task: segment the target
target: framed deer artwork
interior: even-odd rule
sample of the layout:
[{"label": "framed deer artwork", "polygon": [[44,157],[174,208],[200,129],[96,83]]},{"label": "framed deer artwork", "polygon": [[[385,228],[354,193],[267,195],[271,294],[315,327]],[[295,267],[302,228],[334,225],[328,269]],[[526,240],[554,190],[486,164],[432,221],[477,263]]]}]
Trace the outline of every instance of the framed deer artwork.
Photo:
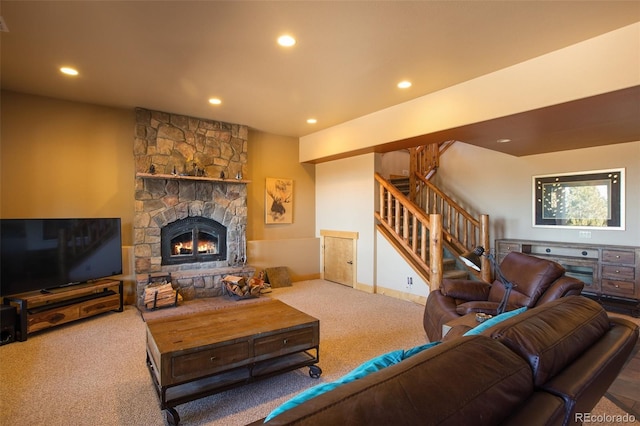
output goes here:
[{"label": "framed deer artwork", "polygon": [[284,178],[266,178],[265,195],[265,224],[289,224],[293,223],[293,180]]}]

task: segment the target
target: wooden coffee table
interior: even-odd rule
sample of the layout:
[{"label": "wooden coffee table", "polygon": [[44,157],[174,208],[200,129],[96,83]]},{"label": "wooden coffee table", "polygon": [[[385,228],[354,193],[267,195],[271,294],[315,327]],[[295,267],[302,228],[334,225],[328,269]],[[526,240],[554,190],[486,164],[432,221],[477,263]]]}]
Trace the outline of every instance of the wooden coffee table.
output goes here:
[{"label": "wooden coffee table", "polygon": [[161,409],[166,410],[167,422],[177,425],[180,419],[175,406],[251,382],[307,366],[311,377],[318,378],[323,371],[316,365],[319,361],[319,320],[295,309],[276,299],[246,304],[239,302],[236,306],[205,312],[195,313],[147,321],[147,364],[160,399]]}]

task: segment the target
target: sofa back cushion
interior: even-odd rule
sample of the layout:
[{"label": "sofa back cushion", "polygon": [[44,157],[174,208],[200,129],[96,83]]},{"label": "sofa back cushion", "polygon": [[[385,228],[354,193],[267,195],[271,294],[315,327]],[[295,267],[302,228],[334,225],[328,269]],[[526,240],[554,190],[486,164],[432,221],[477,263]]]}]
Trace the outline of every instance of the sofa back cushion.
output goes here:
[{"label": "sofa back cushion", "polygon": [[532,373],[527,363],[507,348],[486,336],[468,336],[449,342],[445,342],[381,370],[322,394],[273,418],[267,425],[292,424],[316,425],[351,424],[386,424],[453,425],[468,424],[470,419],[474,419],[473,425],[498,425],[512,412],[518,409],[533,393]]},{"label": "sofa back cushion", "polygon": [[438,341],[414,347],[408,350],[396,350],[370,359],[335,381],[322,383],[306,390],[298,394],[271,412],[265,419],[266,422],[292,408],[305,403],[311,399],[351,382],[362,379],[368,375],[376,372],[400,362],[441,343]]},{"label": "sofa back cushion", "polygon": [[596,302],[582,296],[568,296],[536,307],[498,324],[483,333],[502,343],[529,363],[533,372],[535,386],[540,386],[546,382],[574,361],[588,348],[601,338],[610,328],[610,322],[604,309]]},{"label": "sofa back cushion", "polygon": [[[515,285],[511,293],[508,304],[518,307],[526,306],[531,307],[535,305],[542,294],[550,287],[552,283],[563,275],[566,270],[559,264],[549,260],[540,258],[517,252],[511,252],[504,259],[500,265],[500,268],[505,278]],[[500,302],[505,294],[505,287],[498,278],[493,283],[487,300],[494,302]]]}]

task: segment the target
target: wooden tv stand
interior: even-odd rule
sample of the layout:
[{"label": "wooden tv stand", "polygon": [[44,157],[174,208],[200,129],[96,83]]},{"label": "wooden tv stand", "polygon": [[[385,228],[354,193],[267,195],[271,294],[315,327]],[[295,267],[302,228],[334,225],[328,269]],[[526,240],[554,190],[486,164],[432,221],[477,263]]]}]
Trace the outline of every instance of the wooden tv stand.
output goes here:
[{"label": "wooden tv stand", "polygon": [[18,341],[26,341],[28,334],[45,329],[80,319],[92,316],[109,311],[123,312],[123,281],[119,280],[105,279],[98,281],[70,286],[52,290],[47,292],[35,291],[6,296],[3,304],[17,306],[19,318],[19,324],[16,331]]}]

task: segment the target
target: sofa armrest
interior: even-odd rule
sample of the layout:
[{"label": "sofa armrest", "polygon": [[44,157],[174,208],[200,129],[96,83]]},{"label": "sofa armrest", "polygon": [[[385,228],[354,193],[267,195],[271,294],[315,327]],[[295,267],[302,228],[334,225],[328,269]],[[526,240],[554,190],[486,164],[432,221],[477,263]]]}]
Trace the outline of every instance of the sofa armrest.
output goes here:
[{"label": "sofa armrest", "polygon": [[498,302],[481,301],[471,301],[460,304],[456,308],[457,313],[462,316],[472,313],[483,313],[494,316],[497,315],[497,312],[499,304]]},{"label": "sofa armrest", "polygon": [[575,413],[589,413],[606,392],[618,375],[635,348],[638,338],[638,327],[633,323],[627,320],[619,318],[611,318],[612,329],[591,346],[576,360],[547,382],[542,385],[540,389],[564,398],[567,409],[565,420],[565,424],[576,424]]},{"label": "sofa armrest", "polygon": [[518,426],[536,423],[548,426],[563,426],[565,418],[565,404],[563,399],[559,397],[543,391],[536,391],[519,410],[512,413],[501,425],[504,426]]},{"label": "sofa armrest", "polygon": [[536,303],[536,306],[555,300],[559,298],[574,295],[580,295],[584,287],[584,283],[574,277],[564,275],[555,281],[541,296]]},{"label": "sofa armrest", "polygon": [[452,340],[462,337],[469,331],[472,330],[472,326],[466,325],[460,324],[462,325],[458,325],[451,328],[442,339],[442,342],[446,342]]},{"label": "sofa armrest", "polygon": [[485,282],[479,281],[460,279],[444,279],[440,288],[441,293],[446,296],[467,301],[484,301],[488,300],[489,293],[491,285]]}]

